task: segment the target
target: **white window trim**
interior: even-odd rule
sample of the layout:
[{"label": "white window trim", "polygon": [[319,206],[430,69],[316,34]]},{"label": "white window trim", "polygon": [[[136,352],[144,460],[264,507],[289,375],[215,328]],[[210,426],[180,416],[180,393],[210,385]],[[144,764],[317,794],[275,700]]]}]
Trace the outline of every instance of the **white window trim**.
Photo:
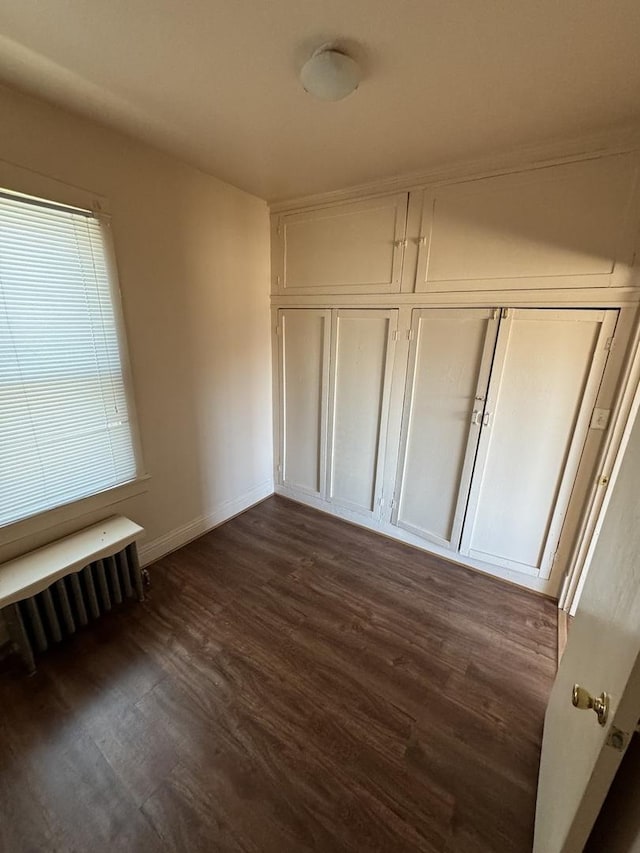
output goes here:
[{"label": "white window trim", "polygon": [[150,478],[149,474],[143,474],[132,480],[93,495],[33,515],[0,527],[0,546],[8,545],[59,525],[74,521],[91,514],[147,492]]},{"label": "white window trim", "polygon": [[134,479],[97,493],[24,518],[0,527],[0,546],[12,543],[63,523],[70,522],[120,502],[147,492],[150,475],[146,473],[135,400],[134,386],[130,362],[126,325],[123,312],[120,286],[112,234],[108,199],[93,192],[64,183],[0,159],[0,188],[88,210],[93,210],[103,226],[107,268],[112,289],[113,308],[117,326],[124,386],[126,395],[137,474]]},{"label": "white window trim", "polygon": [[130,362],[127,330],[122,305],[122,299],[112,233],[110,216],[104,213],[99,213],[98,218],[104,227],[103,231],[105,252],[105,259],[112,290],[112,301],[118,336],[124,387],[127,403],[134,455],[136,462],[137,479],[143,477],[146,473],[137,413],[133,379]]},{"label": "white window trim", "polygon": [[71,185],[0,159],[0,186],[8,190],[74,207],[109,215],[110,211],[109,199],[93,191]]}]

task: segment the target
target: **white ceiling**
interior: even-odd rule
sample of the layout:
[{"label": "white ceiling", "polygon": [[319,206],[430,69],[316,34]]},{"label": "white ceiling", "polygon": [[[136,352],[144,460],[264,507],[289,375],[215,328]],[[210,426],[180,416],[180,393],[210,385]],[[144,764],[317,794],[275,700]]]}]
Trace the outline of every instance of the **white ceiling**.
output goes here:
[{"label": "white ceiling", "polygon": [[[1,0],[0,19],[0,79],[115,126],[177,154],[217,176],[269,200],[337,188],[598,130],[640,118],[640,2],[634,0],[276,0]],[[317,101],[303,91],[296,75],[316,45],[337,39],[363,64],[365,75],[358,92],[338,104]]]}]

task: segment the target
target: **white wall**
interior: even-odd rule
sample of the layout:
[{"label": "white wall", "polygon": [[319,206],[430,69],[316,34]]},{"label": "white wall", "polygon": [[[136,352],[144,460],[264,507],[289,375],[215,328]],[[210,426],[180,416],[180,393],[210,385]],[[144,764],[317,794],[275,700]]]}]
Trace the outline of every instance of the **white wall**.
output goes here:
[{"label": "white wall", "polygon": [[146,493],[11,543],[0,532],[0,562],[117,511],[144,525],[147,535],[143,556],[153,558],[272,492],[271,375],[269,308],[269,248],[267,208],[265,202],[124,136],[0,86],[0,159],[106,197],[109,201],[145,465],[151,476]]}]

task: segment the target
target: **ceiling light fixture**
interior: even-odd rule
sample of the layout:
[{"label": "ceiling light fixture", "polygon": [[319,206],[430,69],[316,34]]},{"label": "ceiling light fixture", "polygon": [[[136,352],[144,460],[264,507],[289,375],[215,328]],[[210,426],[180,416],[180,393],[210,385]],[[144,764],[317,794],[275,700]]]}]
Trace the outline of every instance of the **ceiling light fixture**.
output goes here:
[{"label": "ceiling light fixture", "polygon": [[319,47],[301,69],[300,78],[304,89],[309,93],[322,100],[335,101],[343,99],[357,89],[362,75],[358,64],[350,57],[330,44]]}]

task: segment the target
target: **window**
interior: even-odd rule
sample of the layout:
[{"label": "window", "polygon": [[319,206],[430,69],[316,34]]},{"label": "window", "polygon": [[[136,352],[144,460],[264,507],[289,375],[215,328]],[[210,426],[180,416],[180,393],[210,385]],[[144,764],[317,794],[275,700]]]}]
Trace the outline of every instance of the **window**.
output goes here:
[{"label": "window", "polygon": [[0,191],[0,527],[136,479],[137,468],[117,318],[117,296],[109,274],[105,224],[91,212]]}]

